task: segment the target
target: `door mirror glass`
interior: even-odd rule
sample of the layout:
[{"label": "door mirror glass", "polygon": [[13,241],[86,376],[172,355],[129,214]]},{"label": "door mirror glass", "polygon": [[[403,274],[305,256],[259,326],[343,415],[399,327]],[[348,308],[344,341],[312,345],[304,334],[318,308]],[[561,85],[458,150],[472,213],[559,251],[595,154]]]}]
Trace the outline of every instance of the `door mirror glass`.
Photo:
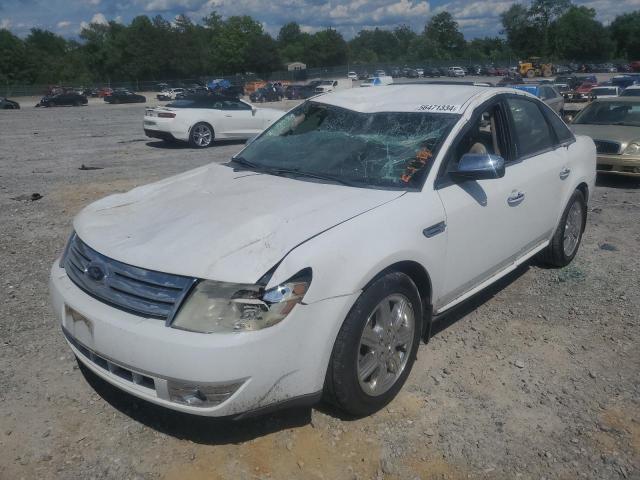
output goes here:
[{"label": "door mirror glass", "polygon": [[455,170],[451,172],[452,176],[462,179],[475,179],[473,180],[502,178],[505,174],[505,161],[500,155],[467,153],[462,156]]}]

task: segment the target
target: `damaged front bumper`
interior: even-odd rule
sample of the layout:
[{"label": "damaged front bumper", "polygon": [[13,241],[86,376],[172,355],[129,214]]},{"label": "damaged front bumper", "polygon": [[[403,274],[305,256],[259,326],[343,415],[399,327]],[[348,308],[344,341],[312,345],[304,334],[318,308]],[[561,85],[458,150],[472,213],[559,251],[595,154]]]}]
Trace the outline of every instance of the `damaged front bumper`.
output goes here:
[{"label": "damaged front bumper", "polygon": [[224,334],[201,334],[170,328],[162,321],[131,314],[99,301],[78,288],[56,261],[51,269],[50,292],[53,308],[69,345],[79,360],[97,375],[118,388],[144,400],[176,410],[192,414],[221,417],[236,416],[265,409],[300,398],[307,403],[317,401],[322,388],[333,343],[342,322],[358,295],[354,294],[296,306],[286,319],[274,326],[259,331]]}]

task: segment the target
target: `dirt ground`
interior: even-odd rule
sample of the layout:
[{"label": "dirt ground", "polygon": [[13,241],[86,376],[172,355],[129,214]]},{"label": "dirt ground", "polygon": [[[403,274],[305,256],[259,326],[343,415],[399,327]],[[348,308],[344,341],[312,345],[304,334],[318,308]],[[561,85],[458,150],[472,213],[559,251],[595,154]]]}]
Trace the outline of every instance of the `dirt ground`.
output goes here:
[{"label": "dirt ground", "polygon": [[[267,479],[640,479],[640,255],[640,181],[602,176],[590,202],[588,228],[575,263],[561,271],[527,266],[435,326],[435,338],[421,348],[411,375],[398,398],[380,413],[361,420],[344,419],[328,407],[282,412],[241,422],[218,421],[175,413],[123,394],[78,367],[49,308],[47,282],[50,265],[61,251],[71,228],[71,219],[84,205],[98,198],[214,161],[223,162],[242,147],[240,143],[226,143],[199,151],[182,146],[169,147],[143,137],[141,105],[106,106],[93,101],[89,107],[0,111],[0,479],[164,479],[168,480]],[[34,193],[43,195],[38,201],[19,200]]]}]

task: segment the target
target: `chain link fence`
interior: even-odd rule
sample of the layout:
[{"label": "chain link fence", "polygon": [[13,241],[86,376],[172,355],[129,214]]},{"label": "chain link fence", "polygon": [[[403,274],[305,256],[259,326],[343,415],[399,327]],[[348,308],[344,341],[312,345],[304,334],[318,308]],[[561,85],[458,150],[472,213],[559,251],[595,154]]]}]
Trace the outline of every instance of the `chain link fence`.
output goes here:
[{"label": "chain link fence", "polygon": [[[393,69],[412,68],[446,68],[450,66],[470,67],[477,65],[491,65],[497,68],[507,68],[517,66],[517,60],[511,58],[489,62],[485,60],[464,59],[460,60],[428,60],[420,62],[408,62],[357,64],[330,67],[310,68],[290,71],[284,70],[261,74],[227,75],[219,75],[213,74],[201,77],[181,78],[138,79],[126,81],[118,81],[104,80],[91,83],[83,82],[53,82],[49,84],[31,85],[0,85],[0,96],[12,97],[31,96],[41,96],[47,93],[52,86],[61,86],[79,90],[108,87],[113,89],[122,88],[142,92],[150,92],[159,91],[164,87],[191,87],[195,85],[206,85],[210,80],[223,78],[235,85],[243,85],[249,82],[262,80],[267,81],[303,82],[315,79],[336,78],[346,78],[348,72],[352,71],[361,74],[372,74],[378,70],[384,70],[388,75]],[[626,61],[611,61],[609,65],[624,65]],[[553,62],[557,65],[569,65],[575,62]]]}]

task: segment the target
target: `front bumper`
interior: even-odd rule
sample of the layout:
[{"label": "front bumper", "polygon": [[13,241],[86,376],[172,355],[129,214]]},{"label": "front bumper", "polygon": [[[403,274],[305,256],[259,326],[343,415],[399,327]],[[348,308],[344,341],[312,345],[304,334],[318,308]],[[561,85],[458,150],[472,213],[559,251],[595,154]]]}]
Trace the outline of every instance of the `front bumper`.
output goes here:
[{"label": "front bumper", "polygon": [[[80,361],[100,377],[118,388],[140,398],[175,410],[198,415],[225,417],[263,409],[301,397],[317,399],[317,393],[321,391],[333,344],[341,324],[358,295],[354,294],[296,306],[286,319],[274,326],[263,330],[236,334],[201,334],[166,327],[163,321],[140,317],[112,307],[90,296],[78,288],[55,262],[51,270],[50,292],[53,308],[71,348]],[[178,382],[187,385],[221,386],[233,385],[237,387],[227,399],[215,406],[201,407],[172,402],[168,392],[169,384]]]},{"label": "front bumper", "polygon": [[597,171],[600,172],[627,176],[636,177],[640,177],[640,157],[625,155],[613,155],[597,154]]}]

